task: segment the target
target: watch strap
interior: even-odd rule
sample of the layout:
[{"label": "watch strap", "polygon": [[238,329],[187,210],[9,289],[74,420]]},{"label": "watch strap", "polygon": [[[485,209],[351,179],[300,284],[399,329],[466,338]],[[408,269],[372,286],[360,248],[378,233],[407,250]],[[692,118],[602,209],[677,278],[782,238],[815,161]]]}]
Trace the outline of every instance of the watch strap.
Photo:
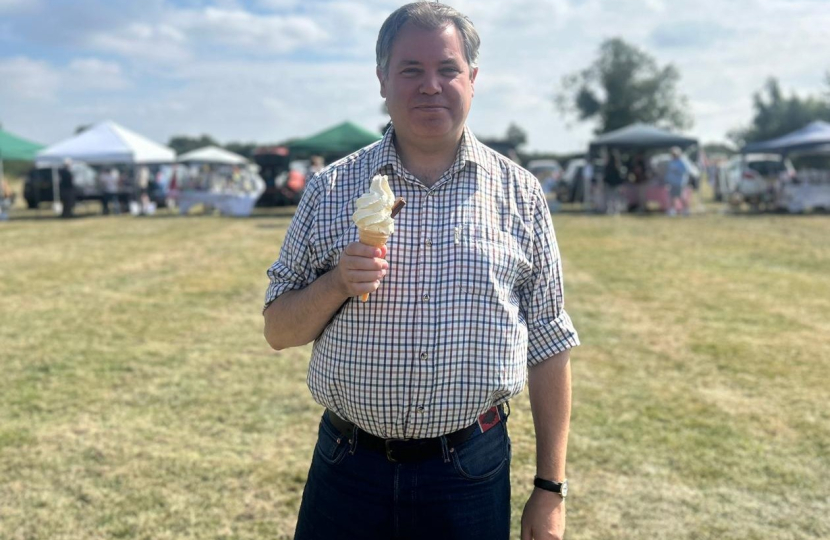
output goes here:
[{"label": "watch strap", "polygon": [[566,497],[567,493],[567,487],[563,487],[567,485],[567,480],[560,482],[556,482],[544,479],[537,476],[538,477],[534,477],[534,486],[544,490],[559,494],[564,498]]}]

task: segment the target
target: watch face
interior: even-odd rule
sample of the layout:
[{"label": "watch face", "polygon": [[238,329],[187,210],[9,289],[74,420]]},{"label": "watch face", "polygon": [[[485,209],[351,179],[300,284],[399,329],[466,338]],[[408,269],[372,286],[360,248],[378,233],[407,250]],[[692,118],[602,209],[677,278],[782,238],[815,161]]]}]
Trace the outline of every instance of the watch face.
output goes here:
[{"label": "watch face", "polygon": [[561,495],[563,499],[567,497],[568,489],[568,483],[567,479],[562,482],[561,487]]}]

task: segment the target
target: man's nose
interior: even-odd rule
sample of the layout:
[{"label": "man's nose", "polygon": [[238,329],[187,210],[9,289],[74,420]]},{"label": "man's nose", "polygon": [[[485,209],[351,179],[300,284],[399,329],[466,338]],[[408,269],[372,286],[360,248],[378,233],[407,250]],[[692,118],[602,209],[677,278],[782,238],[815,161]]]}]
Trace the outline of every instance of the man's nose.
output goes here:
[{"label": "man's nose", "polygon": [[441,85],[439,77],[437,73],[426,73],[423,78],[420,89],[421,93],[429,95],[433,95],[441,93]]}]

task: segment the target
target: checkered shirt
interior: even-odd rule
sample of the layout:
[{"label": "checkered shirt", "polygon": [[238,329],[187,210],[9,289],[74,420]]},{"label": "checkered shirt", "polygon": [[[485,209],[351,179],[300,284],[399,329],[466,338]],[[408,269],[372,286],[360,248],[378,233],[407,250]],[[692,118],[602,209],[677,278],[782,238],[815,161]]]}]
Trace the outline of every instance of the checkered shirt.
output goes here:
[{"label": "checkered shirt", "polygon": [[367,190],[374,174],[387,174],[394,194],[405,198],[407,205],[395,220],[395,231],[387,243],[389,269],[379,288],[365,304],[355,297],[345,303],[314,343],[307,380],[315,401],[374,435],[385,438],[423,438],[441,436],[472,424],[481,413],[521,392],[527,380],[527,368],[580,343],[564,305],[561,262],[547,203],[536,177],[478,142],[466,128],[455,162],[431,188],[426,186],[405,170],[395,150],[391,127],[382,140],[328,166],[311,180],[286,235],[278,260],[270,267],[266,306],[285,291],[302,289],[338,264],[341,251],[359,236],[351,218],[355,200]]}]

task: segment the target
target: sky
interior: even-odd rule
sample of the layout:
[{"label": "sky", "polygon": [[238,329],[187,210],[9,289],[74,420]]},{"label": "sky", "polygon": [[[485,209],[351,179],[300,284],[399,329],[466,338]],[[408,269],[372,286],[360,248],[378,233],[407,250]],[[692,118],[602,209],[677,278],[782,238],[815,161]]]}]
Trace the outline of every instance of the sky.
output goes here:
[{"label": "sky", "polygon": [[[361,0],[0,0],[0,121],[4,129],[45,145],[71,137],[76,127],[110,119],[165,145],[172,136],[209,134],[220,142],[278,143],[289,138],[308,136],[347,119],[374,130],[385,123],[375,70],[374,46],[382,21],[404,1]],[[595,59],[603,39],[620,37],[652,55],[661,66],[672,62],[681,72],[679,91],[688,97],[695,125],[686,132],[706,143],[724,141],[728,131],[751,123],[753,95],[769,76],[776,76],[788,94],[817,95],[826,89],[824,78],[830,67],[830,0],[459,0],[449,3],[470,17],[481,35],[480,67],[468,124],[479,137],[502,137],[513,122],[528,135],[525,151],[561,153],[585,150],[596,125],[562,118],[552,101],[564,75],[583,69]]]}]

